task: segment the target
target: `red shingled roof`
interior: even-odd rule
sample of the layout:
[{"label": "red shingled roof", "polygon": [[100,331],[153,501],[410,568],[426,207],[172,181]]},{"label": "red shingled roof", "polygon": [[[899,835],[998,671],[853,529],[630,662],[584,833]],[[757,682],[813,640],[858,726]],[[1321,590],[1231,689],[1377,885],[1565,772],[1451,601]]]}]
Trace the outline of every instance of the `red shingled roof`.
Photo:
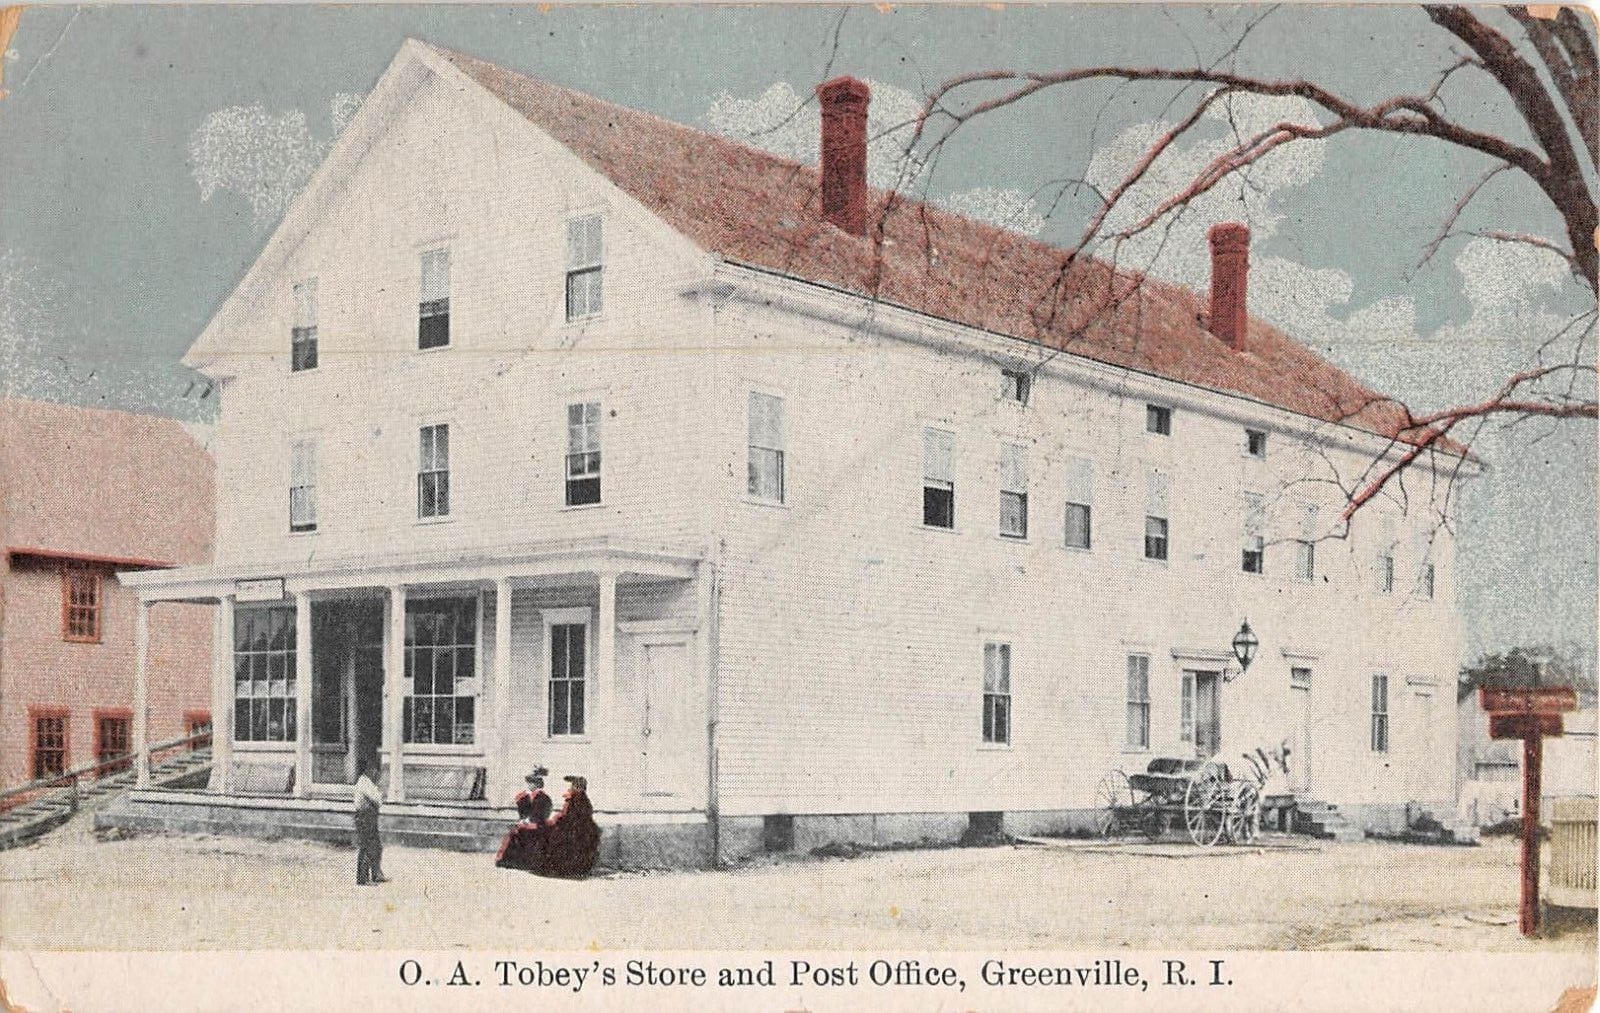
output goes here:
[{"label": "red shingled roof", "polygon": [[[443,57],[702,248],[728,260],[870,297],[911,310],[1193,385],[1233,393],[1320,420],[1350,424],[1388,437],[1406,438],[1404,410],[1263,320],[1250,319],[1246,350],[1236,353],[1199,323],[1206,300],[1185,288],[1132,274],[1083,257],[1069,266],[1065,250],[886,191],[873,191],[867,238],[855,237],[821,220],[817,170],[718,136],[576,92],[435,46]],[[1460,451],[1447,439],[1434,446]]]}]

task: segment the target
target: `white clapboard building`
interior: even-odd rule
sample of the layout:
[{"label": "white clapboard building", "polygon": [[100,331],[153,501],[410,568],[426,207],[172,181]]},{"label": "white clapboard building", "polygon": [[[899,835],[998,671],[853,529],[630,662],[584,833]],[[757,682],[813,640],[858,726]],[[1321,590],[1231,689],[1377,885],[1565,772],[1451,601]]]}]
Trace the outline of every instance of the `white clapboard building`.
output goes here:
[{"label": "white clapboard building", "polygon": [[[1087,825],[1106,770],[1142,770],[1150,758],[1290,746],[1289,791],[1373,826],[1401,818],[1407,802],[1453,802],[1457,641],[1452,544],[1418,490],[1472,466],[1440,442],[1410,472],[1411,508],[1387,493],[1358,514],[1349,538],[1333,538],[1346,490],[1416,441],[1398,408],[1244,309],[1249,235],[1241,225],[1213,229],[1211,296],[1128,276],[1019,235],[866,186],[866,85],[846,77],[822,85],[821,171],[416,41],[408,41],[185,361],[222,385],[214,564],[123,575],[148,609],[179,601],[215,604],[216,766],[207,792],[137,791],[106,820],[280,833],[344,833],[352,775],[366,758],[381,760],[394,834],[469,846],[492,839],[531,766],[587,776],[614,864],[705,862],[774,849],[955,839],[974,826],[1023,833]],[[1229,643],[1247,619],[1261,644],[1242,672]]]}]

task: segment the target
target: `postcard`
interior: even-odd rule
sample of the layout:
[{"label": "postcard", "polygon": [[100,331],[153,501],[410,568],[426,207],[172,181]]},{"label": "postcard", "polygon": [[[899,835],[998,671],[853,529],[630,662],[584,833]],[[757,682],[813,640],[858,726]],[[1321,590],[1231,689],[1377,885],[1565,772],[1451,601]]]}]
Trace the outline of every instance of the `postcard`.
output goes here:
[{"label": "postcard", "polygon": [[1600,80],[1593,13],[1561,5],[133,5],[0,8],[0,989],[8,1008],[94,1010],[621,1008],[746,1009],[1586,1009],[1596,987],[1596,318]]}]

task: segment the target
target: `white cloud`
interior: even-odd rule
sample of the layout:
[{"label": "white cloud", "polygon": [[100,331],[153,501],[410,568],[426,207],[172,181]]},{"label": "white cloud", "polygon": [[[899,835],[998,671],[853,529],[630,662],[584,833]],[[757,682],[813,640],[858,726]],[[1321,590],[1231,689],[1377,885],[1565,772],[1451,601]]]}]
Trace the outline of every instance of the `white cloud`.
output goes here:
[{"label": "white cloud", "polygon": [[[796,161],[816,164],[820,145],[820,111],[814,98],[803,97],[787,82],[776,82],[754,97],[739,97],[724,91],[715,98],[702,120],[713,131]],[[918,174],[919,167],[907,157],[905,148],[910,139],[922,104],[914,93],[894,85],[867,79],[872,95],[868,110],[868,181],[873,187],[906,190]],[[957,212],[1029,235],[1037,235],[1045,225],[1031,197],[1022,191],[995,187],[979,187],[942,196],[931,195],[934,201]]]}]

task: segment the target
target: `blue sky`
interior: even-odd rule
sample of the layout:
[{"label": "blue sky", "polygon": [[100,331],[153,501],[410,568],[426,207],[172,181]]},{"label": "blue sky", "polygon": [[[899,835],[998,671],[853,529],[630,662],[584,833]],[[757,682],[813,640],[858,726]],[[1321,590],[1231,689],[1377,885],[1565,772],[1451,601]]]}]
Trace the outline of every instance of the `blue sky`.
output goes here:
[{"label": "blue sky", "polygon": [[[828,73],[851,72],[874,83],[874,109],[886,118],[946,77],[979,68],[1047,69],[1105,63],[1188,65],[1220,56],[1262,9],[1144,6],[919,9],[751,8],[232,7],[28,8],[5,56],[0,124],[0,347],[8,388],[37,396],[206,419],[213,407],[205,385],[176,362],[261,248],[278,212],[408,35],[445,45],[632,106],[807,157],[815,111],[805,108],[788,129],[765,130]],[[1180,251],[1150,265],[1154,272],[1203,287],[1200,233],[1212,218],[1247,217],[1255,231],[1252,307],[1378,388],[1423,409],[1484,397],[1552,331],[1592,304],[1592,297],[1537,257],[1452,239],[1426,270],[1415,262],[1458,196],[1485,168],[1477,159],[1422,139],[1347,134],[1263,166],[1247,186],[1224,187],[1189,223]],[[1461,599],[1467,653],[1519,644],[1574,640],[1593,653],[1596,602],[1595,427],[1587,423],[1486,430],[1477,446],[1492,470],[1462,493]],[[965,207],[1012,206],[1067,176],[1110,180],[1156,123],[1187,111],[1175,89],[1100,85],[1048,94],[972,125],[944,153],[927,183],[931,197]],[[1359,100],[1422,89],[1453,59],[1446,39],[1416,8],[1286,6],[1255,25],[1238,55],[1238,68],[1269,76],[1310,76]],[[1476,203],[1463,224],[1562,236],[1533,188],[1507,178]],[[1517,130],[1506,101],[1466,73],[1443,92],[1452,114],[1485,129]],[[1052,241],[1074,240],[1093,204],[1083,191],[1019,221]],[[1175,173],[1223,137],[1218,120],[1176,154]],[[1239,108],[1239,116],[1298,113],[1280,108]]]}]

